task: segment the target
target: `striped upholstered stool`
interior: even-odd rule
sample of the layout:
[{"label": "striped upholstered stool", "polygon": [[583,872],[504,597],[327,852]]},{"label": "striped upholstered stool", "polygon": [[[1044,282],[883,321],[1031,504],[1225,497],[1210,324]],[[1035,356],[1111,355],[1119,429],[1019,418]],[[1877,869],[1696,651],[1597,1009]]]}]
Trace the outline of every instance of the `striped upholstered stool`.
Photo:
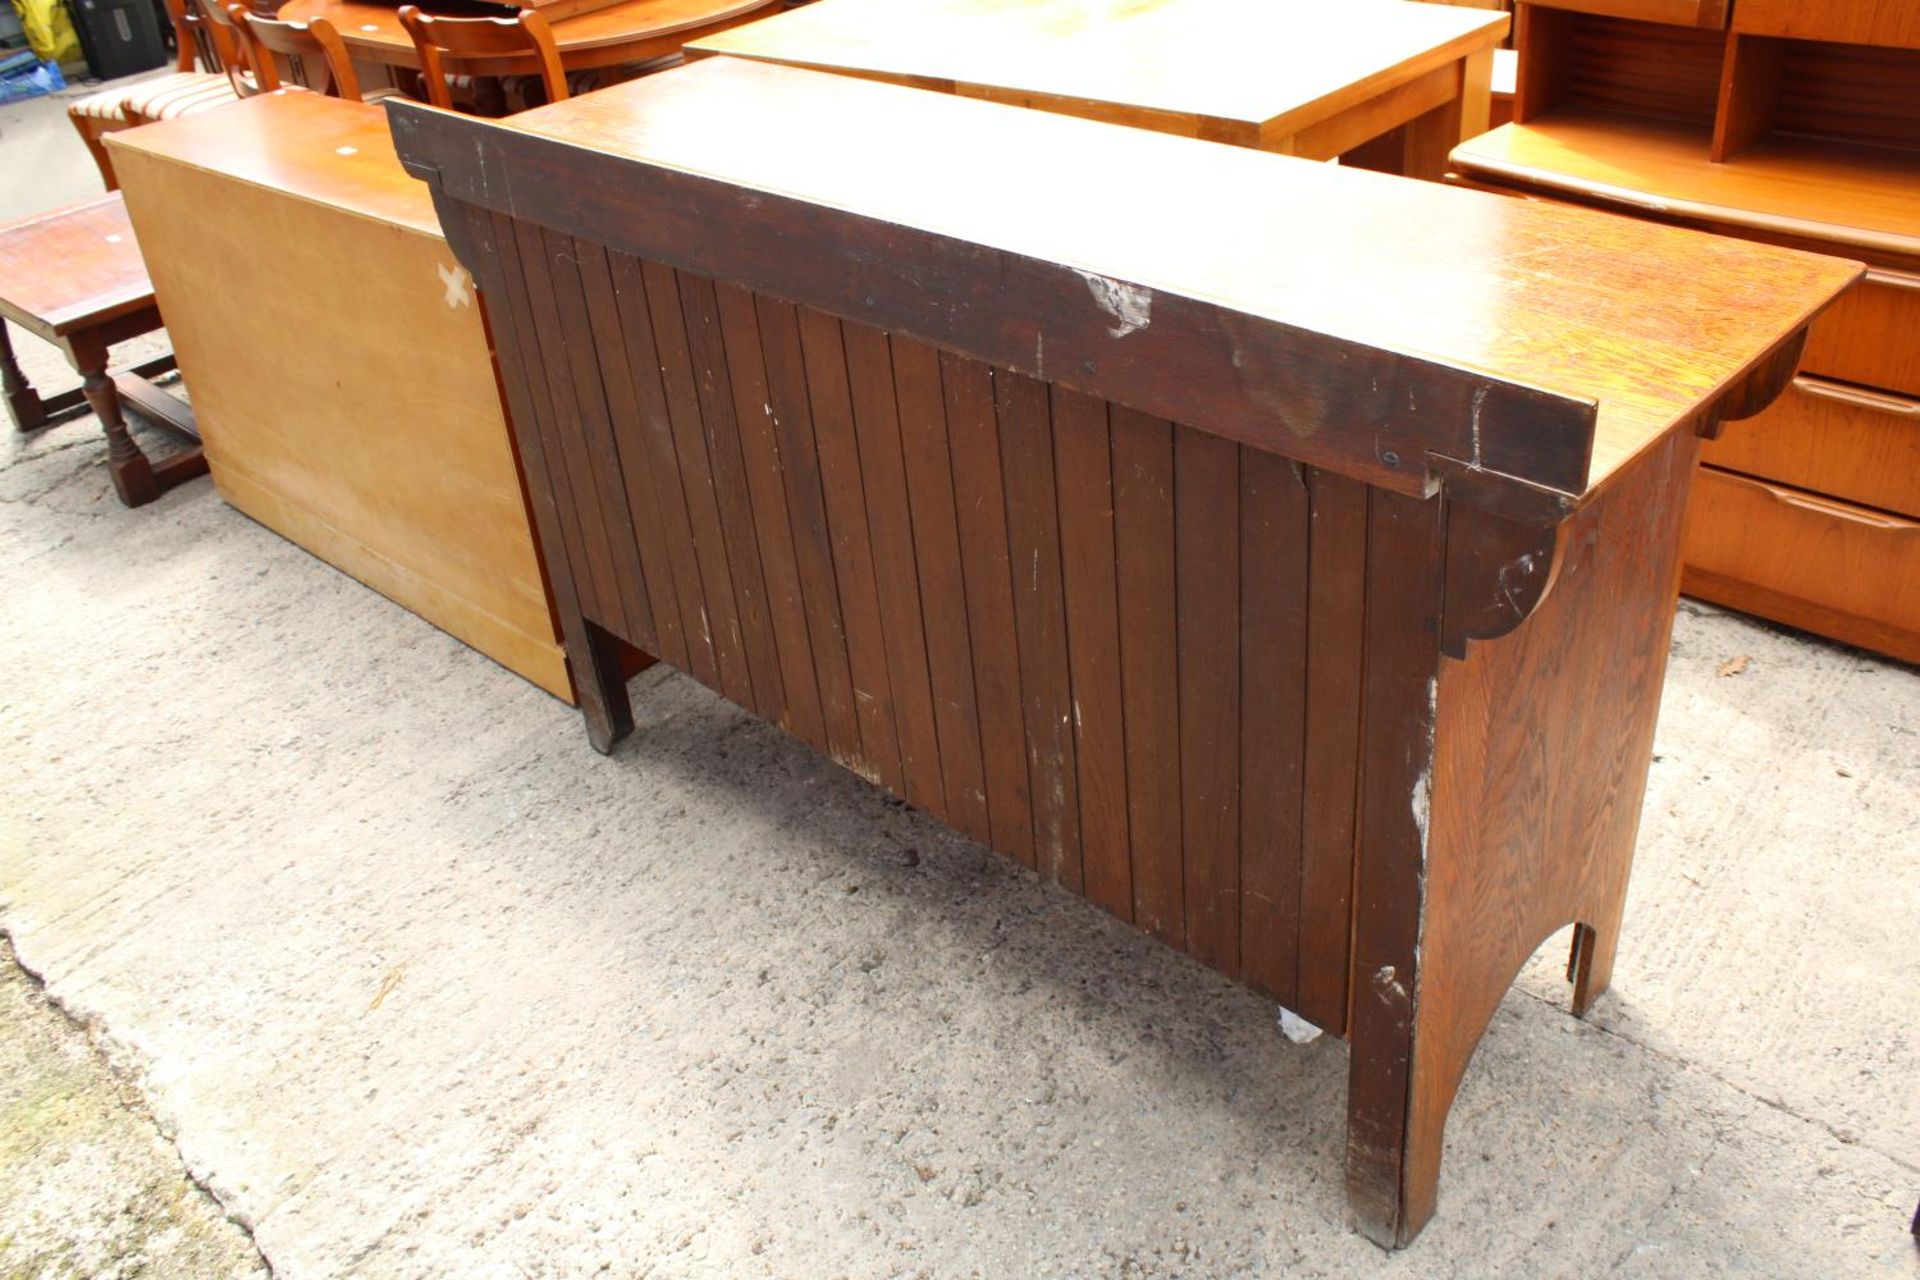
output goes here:
[{"label": "striped upholstered stool", "polygon": [[225,74],[180,71],[132,86],[104,90],[75,101],[68,106],[68,115],[93,158],[109,191],[118,187],[101,139],[106,133],[236,100],[238,95]]}]

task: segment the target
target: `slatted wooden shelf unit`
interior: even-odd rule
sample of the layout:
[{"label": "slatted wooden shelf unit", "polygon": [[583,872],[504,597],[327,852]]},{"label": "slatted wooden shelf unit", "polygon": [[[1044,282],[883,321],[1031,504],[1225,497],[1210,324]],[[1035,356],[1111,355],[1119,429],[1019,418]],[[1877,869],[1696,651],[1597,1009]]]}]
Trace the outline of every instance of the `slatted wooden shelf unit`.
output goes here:
[{"label": "slatted wooden shelf unit", "polygon": [[1749,0],[1696,6],[1652,0],[1548,0],[1518,5],[1515,123],[1456,149],[1454,171],[1466,182],[1860,259],[1872,270],[1814,329],[1794,388],[1771,411],[1706,448],[1684,552],[1687,592],[1913,661],[1920,661],[1920,322],[1920,7],[1863,0]]},{"label": "slatted wooden shelf unit", "polygon": [[[655,654],[883,787],[1353,1041],[1348,1181],[1358,1223],[1377,1240],[1404,1244],[1432,1213],[1444,1117],[1471,1049],[1522,962],[1552,931],[1577,921],[1577,1004],[1606,984],[1638,817],[1673,608],[1681,499],[1704,423],[1761,409],[1781,385],[1805,325],[1858,271],[1827,259],[1018,108],[759,63],[715,59],[495,124],[397,103],[390,110],[402,160],[432,185],[442,221],[484,293],[591,738],[604,751],[632,726],[615,659],[628,644]],[[1114,202],[1113,174],[1155,174]]]}]

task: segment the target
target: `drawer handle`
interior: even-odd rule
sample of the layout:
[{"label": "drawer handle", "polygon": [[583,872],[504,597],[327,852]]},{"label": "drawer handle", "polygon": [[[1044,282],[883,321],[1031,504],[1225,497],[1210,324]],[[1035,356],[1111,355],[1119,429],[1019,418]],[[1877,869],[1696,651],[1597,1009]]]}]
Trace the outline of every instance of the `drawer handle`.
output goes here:
[{"label": "drawer handle", "polygon": [[1862,278],[1867,283],[1909,291],[1920,292],[1920,275],[1880,268],[1869,267]]},{"label": "drawer handle", "polygon": [[1920,532],[1920,526],[1908,521],[1882,516],[1867,510],[1824,501],[1817,498],[1770,486],[1762,486],[1775,499],[1787,505],[1826,517],[1888,533]]},{"label": "drawer handle", "polygon": [[1799,375],[1792,380],[1796,390],[1807,396],[1877,413],[1920,420],[1920,401],[1887,393],[1871,392],[1807,375]]}]

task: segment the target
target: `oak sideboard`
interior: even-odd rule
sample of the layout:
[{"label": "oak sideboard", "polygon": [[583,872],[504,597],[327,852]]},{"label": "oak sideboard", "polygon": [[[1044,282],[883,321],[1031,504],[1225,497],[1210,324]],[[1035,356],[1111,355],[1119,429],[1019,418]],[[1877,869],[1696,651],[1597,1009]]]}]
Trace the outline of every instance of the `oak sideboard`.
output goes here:
[{"label": "oak sideboard", "polygon": [[564,637],[592,745],[607,752],[633,725],[620,663],[629,646],[668,662],[866,778],[1351,1042],[1347,1185],[1356,1225],[1388,1246],[1409,1242],[1434,1210],[1444,1120],[1471,1052],[1518,969],[1546,938],[1572,923],[1574,1003],[1582,1011],[1608,982],[1640,813],[1676,595],[1680,525],[1702,431],[1763,409],[1790,378],[1809,321],[1861,273],[1841,260],[865,80],[718,57],[496,123],[396,102],[387,107],[402,163],[429,184],[446,234],[485,297]]}]

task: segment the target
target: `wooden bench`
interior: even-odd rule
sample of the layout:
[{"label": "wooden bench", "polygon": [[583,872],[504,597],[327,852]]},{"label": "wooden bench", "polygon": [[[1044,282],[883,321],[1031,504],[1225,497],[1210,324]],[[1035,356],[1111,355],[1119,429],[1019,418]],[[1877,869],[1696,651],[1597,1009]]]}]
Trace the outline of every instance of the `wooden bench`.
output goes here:
[{"label": "wooden bench", "polygon": [[[163,324],[124,203],[117,193],[98,200],[43,214],[0,228],[0,315],[61,349],[84,380],[81,390],[43,399],[30,385],[16,362],[4,325],[0,325],[0,375],[14,427],[23,432],[39,429],[86,401],[98,416],[108,443],[110,473],[121,502],[130,507],[143,505],[179,483],[207,472],[190,406],[153,385],[148,378],[174,367],[169,355],[115,376],[107,372],[111,346],[162,328]],[[191,440],[194,445],[156,464],[152,464],[127,432],[124,407]]]},{"label": "wooden bench", "polygon": [[1678,536],[1701,431],[1764,407],[1785,382],[1810,319],[1860,274],[1856,264],[1026,109],[779,66],[718,58],[496,123],[389,103],[400,159],[432,186],[444,230],[482,289],[587,732],[603,752],[633,727],[618,660],[626,645],[658,656],[890,791],[1352,1041],[1346,1176],[1356,1223],[1376,1241],[1406,1244],[1433,1212],[1444,1121],[1473,1048],[1523,962],[1553,932],[1573,923],[1576,1010],[1607,986],[1620,925],[1676,599]]}]

